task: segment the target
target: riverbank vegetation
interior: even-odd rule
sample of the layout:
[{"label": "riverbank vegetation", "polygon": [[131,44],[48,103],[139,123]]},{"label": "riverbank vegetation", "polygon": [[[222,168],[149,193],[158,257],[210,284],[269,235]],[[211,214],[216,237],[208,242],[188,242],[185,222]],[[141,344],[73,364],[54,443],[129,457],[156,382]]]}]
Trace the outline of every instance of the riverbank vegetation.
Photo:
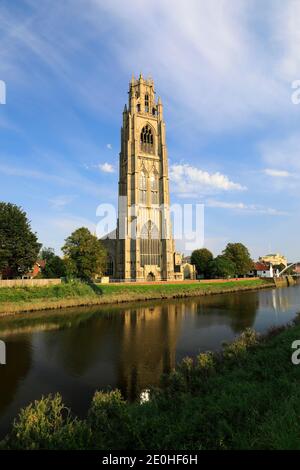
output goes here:
[{"label": "riverbank vegetation", "polygon": [[0,445],[4,449],[150,449],[155,450],[174,449],[179,450],[228,449],[300,449],[300,387],[300,367],[291,363],[292,342],[300,337],[300,326],[297,320],[293,326],[270,331],[268,335],[259,338],[253,330],[247,330],[233,343],[225,345],[222,353],[203,353],[194,359],[188,358],[182,361],[172,373],[162,377],[160,388],[150,391],[150,400],[142,403],[126,403],[118,390],[108,393],[96,392],[86,418],[78,419],[66,408],[60,395],[49,396],[35,402],[21,411],[8,436]]},{"label": "riverbank vegetation", "polygon": [[228,243],[222,254],[214,258],[213,254],[208,249],[204,248],[194,250],[191,256],[191,263],[195,265],[198,276],[208,279],[221,278],[228,278],[241,277],[246,275],[253,269],[254,263],[246,246],[241,243]]},{"label": "riverbank vegetation", "polygon": [[34,287],[22,287],[0,288],[0,315],[25,311],[41,310],[74,306],[94,305],[143,300],[180,298],[194,296],[206,295],[219,293],[262,288],[272,286],[272,283],[265,280],[254,279],[236,280],[215,282],[199,281],[187,283],[138,284],[95,284],[76,281],[72,281],[58,285],[54,285]]}]

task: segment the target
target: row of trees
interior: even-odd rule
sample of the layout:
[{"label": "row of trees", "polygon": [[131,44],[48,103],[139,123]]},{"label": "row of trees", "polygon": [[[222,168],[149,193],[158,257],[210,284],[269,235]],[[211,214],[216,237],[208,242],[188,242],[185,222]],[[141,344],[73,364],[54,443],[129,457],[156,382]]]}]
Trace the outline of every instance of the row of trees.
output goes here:
[{"label": "row of trees", "polygon": [[[40,276],[48,278],[63,277],[78,277],[84,279],[90,279],[104,272],[106,264],[106,252],[101,242],[88,229],[83,227],[76,230],[66,239],[62,250],[64,258],[57,256],[52,248],[42,248],[38,241],[37,236],[32,230],[26,214],[21,208],[13,204],[1,202],[0,207],[0,274],[9,271],[9,277],[19,277],[29,272],[38,258],[44,259],[45,263]],[[226,278],[246,275],[254,267],[248,250],[242,243],[229,243],[221,255],[214,258],[212,253],[206,247],[192,252],[191,261],[196,266],[197,274],[207,278]]]},{"label": "row of trees", "polygon": [[42,248],[42,245],[38,242],[37,235],[32,231],[30,223],[25,212],[19,207],[13,204],[0,202],[0,272],[8,277],[19,277],[28,273],[39,258],[45,261],[45,266],[42,267],[41,276],[47,278],[66,277],[78,277],[82,279],[90,279],[102,274],[106,265],[106,252],[101,242],[88,229],[83,227],[76,230],[66,239],[62,250],[64,258],[57,256],[52,248]]},{"label": "row of trees", "polygon": [[222,254],[214,258],[213,254],[206,248],[199,249],[194,251],[191,256],[191,263],[196,266],[197,274],[206,278],[222,278],[241,277],[247,274],[253,267],[253,262],[250,256],[249,249],[241,243],[229,243],[223,251]]}]

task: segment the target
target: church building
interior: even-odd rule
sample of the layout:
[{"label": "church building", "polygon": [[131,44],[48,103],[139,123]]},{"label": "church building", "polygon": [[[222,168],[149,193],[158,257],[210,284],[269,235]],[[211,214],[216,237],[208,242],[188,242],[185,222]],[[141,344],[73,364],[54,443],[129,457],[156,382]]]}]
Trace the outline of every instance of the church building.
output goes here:
[{"label": "church building", "polygon": [[[172,232],[169,208],[170,202],[168,167],[168,158],[166,142],[166,130],[163,115],[163,105],[160,98],[156,99],[153,79],[144,79],[141,74],[137,80],[133,76],[129,86],[129,100],[123,111],[123,124],[121,130],[121,147],[119,165],[119,185],[118,218],[116,231],[102,240],[109,254],[108,273],[111,279],[146,281],[182,279],[184,275],[181,256],[175,253],[175,248]],[[191,277],[195,274],[191,266]]]}]

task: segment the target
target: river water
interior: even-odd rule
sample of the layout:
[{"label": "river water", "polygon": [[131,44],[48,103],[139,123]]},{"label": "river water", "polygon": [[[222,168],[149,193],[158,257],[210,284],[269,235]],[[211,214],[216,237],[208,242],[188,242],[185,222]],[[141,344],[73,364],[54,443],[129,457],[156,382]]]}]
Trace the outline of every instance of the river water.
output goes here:
[{"label": "river water", "polygon": [[144,388],[158,384],[161,374],[168,371],[185,356],[194,356],[203,351],[220,349],[224,341],[231,341],[247,327],[251,327],[260,332],[264,332],[272,326],[284,324],[292,320],[300,310],[300,285],[293,287],[217,295],[172,301],[156,301],[112,307],[79,308],[35,313],[0,319],[0,339],[5,340],[7,351],[7,365],[0,365],[0,437],[5,434],[19,409],[32,401],[50,393],[60,392],[66,404],[79,416],[84,416],[95,390],[119,388],[127,399],[134,400]]}]

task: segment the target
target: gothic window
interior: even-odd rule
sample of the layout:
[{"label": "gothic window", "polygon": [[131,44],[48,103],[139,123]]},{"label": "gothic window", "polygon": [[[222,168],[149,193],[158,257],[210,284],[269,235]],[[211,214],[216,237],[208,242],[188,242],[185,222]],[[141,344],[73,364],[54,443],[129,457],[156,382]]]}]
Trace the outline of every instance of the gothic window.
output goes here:
[{"label": "gothic window", "polygon": [[145,96],[145,112],[148,113],[149,111],[149,96],[147,93]]},{"label": "gothic window", "polygon": [[137,104],[136,108],[137,112],[140,112],[141,108],[140,110],[140,104]]},{"label": "gothic window", "polygon": [[153,106],[152,111],[152,115],[155,116],[156,114],[156,110]]},{"label": "gothic window", "polygon": [[111,255],[108,255],[106,266],[105,275],[108,276],[113,276],[114,266],[114,264],[113,259]]},{"label": "gothic window", "polygon": [[146,204],[147,190],[147,178],[145,172],[142,170],[140,174],[139,191],[139,202],[142,204]]},{"label": "gothic window", "polygon": [[142,267],[146,265],[160,265],[161,251],[161,244],[159,236],[159,231],[157,227],[153,222],[149,220],[142,228],[141,232],[140,247],[140,263]]},{"label": "gothic window", "polygon": [[159,186],[158,177],[157,173],[153,173],[150,178],[151,199],[151,204],[159,204]]},{"label": "gothic window", "polygon": [[145,125],[142,130],[141,132],[140,139],[141,149],[143,152],[150,153],[154,153],[154,140],[152,130],[150,126],[149,125]]}]

